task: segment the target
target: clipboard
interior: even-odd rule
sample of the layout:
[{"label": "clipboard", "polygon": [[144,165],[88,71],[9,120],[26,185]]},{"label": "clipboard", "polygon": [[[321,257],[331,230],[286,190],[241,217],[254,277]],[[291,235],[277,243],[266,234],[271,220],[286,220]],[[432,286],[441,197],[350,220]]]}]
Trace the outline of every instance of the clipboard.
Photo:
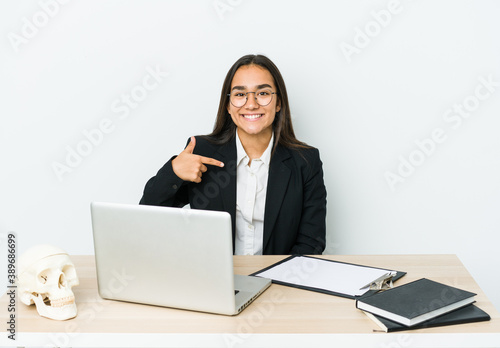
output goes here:
[{"label": "clipboard", "polygon": [[326,294],[343,297],[356,300],[366,296],[370,296],[380,290],[371,290],[369,286],[365,290],[360,289],[377,280],[383,274],[392,272],[392,281],[396,281],[406,274],[405,272],[349,263],[309,256],[299,255],[292,255],[265,268],[251,274],[253,276],[257,276],[271,279],[273,283]]}]

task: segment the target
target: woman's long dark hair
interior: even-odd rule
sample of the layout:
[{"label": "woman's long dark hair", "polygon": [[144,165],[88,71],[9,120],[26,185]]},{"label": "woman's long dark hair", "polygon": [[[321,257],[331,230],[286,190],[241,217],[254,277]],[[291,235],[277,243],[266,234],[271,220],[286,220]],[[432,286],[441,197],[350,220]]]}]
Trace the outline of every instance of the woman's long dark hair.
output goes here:
[{"label": "woman's long dark hair", "polygon": [[225,144],[235,137],[236,126],[227,110],[232,80],[237,70],[243,66],[254,65],[259,66],[269,71],[274,80],[280,104],[280,111],[277,112],[273,123],[274,137],[275,144],[280,144],[283,146],[291,148],[306,148],[310,146],[296,139],[293,128],[287,93],[284,81],[280,72],[274,63],[268,57],[261,55],[245,55],[235,62],[228,72],[223,84],[217,116],[213,131],[208,136],[211,141],[218,144]]}]

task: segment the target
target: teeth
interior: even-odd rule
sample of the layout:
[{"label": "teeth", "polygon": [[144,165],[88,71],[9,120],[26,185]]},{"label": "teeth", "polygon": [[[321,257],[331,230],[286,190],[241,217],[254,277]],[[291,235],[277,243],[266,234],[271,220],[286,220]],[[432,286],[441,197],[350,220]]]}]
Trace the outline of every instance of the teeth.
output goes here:
[{"label": "teeth", "polygon": [[250,119],[254,119],[258,118],[262,116],[262,114],[259,114],[255,115],[243,115],[244,117]]},{"label": "teeth", "polygon": [[50,303],[51,307],[62,307],[69,304],[73,304],[75,301],[75,300],[74,296],[70,296],[61,298],[58,299],[50,300]]}]

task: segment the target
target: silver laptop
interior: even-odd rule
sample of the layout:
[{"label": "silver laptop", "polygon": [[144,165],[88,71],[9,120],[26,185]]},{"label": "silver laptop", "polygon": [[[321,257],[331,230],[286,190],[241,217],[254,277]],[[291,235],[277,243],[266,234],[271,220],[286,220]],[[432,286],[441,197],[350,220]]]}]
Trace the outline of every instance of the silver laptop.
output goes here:
[{"label": "silver laptop", "polygon": [[240,312],[269,287],[272,282],[268,279],[250,276],[234,275],[233,268],[231,217],[225,212],[152,206],[91,202],[92,223],[99,294],[102,298],[228,315],[234,315]]}]

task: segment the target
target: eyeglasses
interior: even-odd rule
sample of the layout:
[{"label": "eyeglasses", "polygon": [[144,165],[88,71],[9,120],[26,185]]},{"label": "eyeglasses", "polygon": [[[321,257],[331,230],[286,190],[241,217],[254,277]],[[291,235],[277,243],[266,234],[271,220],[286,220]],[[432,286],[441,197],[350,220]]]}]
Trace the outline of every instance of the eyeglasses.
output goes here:
[{"label": "eyeglasses", "polygon": [[230,97],[230,101],[233,106],[238,108],[243,107],[246,103],[248,98],[248,94],[253,93],[256,101],[260,106],[266,106],[270,104],[273,98],[273,95],[278,93],[273,91],[269,89],[260,89],[254,92],[244,92],[237,90],[232,91],[228,96]]}]

